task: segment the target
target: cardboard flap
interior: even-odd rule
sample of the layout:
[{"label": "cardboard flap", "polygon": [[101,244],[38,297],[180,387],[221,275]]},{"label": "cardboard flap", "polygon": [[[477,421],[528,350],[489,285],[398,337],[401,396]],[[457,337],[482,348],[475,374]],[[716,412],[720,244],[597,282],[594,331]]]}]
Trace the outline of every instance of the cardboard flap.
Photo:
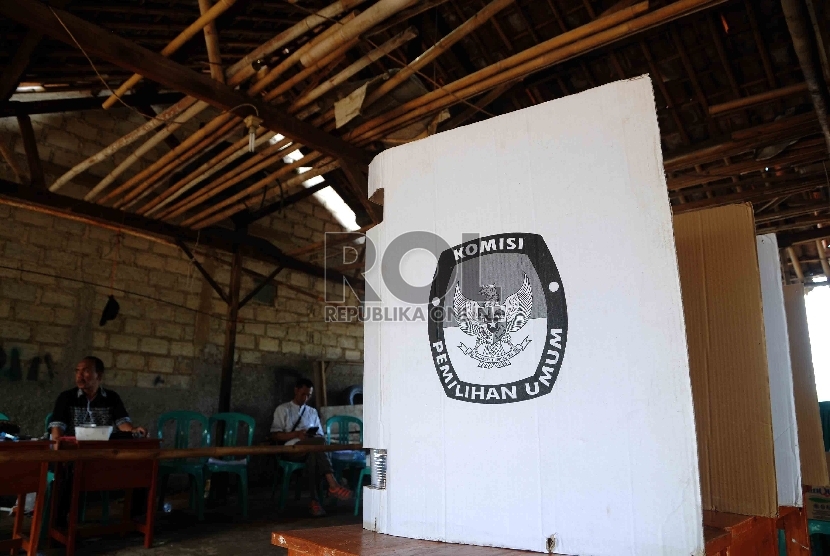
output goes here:
[{"label": "cardboard flap", "polygon": [[787,318],[791,362],[793,375],[796,413],[797,420],[802,477],[804,484],[812,486],[825,486],[829,484],[827,464],[825,456],[821,423],[812,358],[803,286],[799,284],[784,286],[784,296]]},{"label": "cardboard flap", "polygon": [[681,214],[674,218],[674,225],[685,315],[697,433],[703,504],[704,509],[750,515],[777,516],[777,498],[769,385],[753,212],[751,205],[743,204]]}]

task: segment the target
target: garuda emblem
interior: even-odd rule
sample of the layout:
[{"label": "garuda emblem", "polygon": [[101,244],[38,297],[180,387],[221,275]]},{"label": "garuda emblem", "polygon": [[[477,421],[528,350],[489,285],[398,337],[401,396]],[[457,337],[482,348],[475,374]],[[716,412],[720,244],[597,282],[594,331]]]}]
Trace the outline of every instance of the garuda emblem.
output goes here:
[{"label": "garuda emblem", "polygon": [[492,284],[481,287],[480,292],[485,299],[484,304],[468,299],[461,293],[460,284],[456,284],[454,295],[454,314],[461,331],[475,338],[475,346],[471,348],[462,343],[458,346],[464,354],[478,361],[478,366],[487,369],[494,367],[502,368],[511,364],[509,360],[524,350],[531,341],[527,335],[519,344],[514,344],[511,334],[520,331],[529,319],[533,304],[533,293],[530,280],[525,273],[522,286],[514,293],[506,298],[504,302],[500,302],[499,288]]}]

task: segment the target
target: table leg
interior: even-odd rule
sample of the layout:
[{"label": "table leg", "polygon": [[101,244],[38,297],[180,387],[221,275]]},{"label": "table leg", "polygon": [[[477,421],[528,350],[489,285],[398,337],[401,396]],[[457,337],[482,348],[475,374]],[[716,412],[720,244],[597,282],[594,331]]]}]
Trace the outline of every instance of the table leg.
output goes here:
[{"label": "table leg", "polygon": [[83,462],[77,461],[74,468],[70,507],[67,521],[66,550],[66,556],[74,556],[77,531],[81,479],[83,472]]},{"label": "table leg", "polygon": [[[158,477],[158,460],[154,460],[151,482],[147,495],[145,531],[145,541],[144,545],[147,549],[151,548],[153,540],[154,526],[156,507],[155,501],[156,497]],[[203,493],[197,493],[197,496],[203,496]]]},{"label": "table leg", "polygon": [[[22,529],[25,510],[25,504],[26,494],[20,494],[17,498],[16,512],[13,526],[12,539],[18,539],[22,538]],[[17,550],[13,550],[13,555]]]},{"label": "table leg", "polygon": [[37,550],[40,538],[41,530],[43,526],[43,515],[47,485],[48,463],[41,463],[41,473],[39,483],[39,489],[36,496],[28,542],[27,551],[28,556],[37,556]]},{"label": "table leg", "polygon": [[122,529],[121,534],[122,537],[126,535],[127,531],[126,525],[128,525],[131,521],[131,516],[133,500],[133,489],[128,489],[125,491],[122,514],[121,522],[125,527]]}]

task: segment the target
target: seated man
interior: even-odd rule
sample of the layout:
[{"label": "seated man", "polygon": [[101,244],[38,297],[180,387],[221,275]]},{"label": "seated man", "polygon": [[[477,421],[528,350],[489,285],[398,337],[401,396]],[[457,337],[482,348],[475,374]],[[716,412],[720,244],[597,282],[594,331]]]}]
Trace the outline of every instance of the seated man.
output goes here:
[{"label": "seated man", "polygon": [[103,362],[97,357],[87,356],[76,365],[75,374],[75,387],[61,393],[56,400],[51,421],[48,425],[52,439],[55,440],[61,436],[73,436],[75,426],[85,424],[94,424],[100,426],[112,426],[119,431],[136,432],[142,436],[147,435],[144,428],[134,426],[119,395],[111,390],[105,390],[101,385],[105,368]]},{"label": "seated man", "polygon": [[[287,445],[302,444],[324,444],[323,431],[317,411],[313,408],[306,405],[313,392],[313,382],[304,378],[298,378],[294,388],[294,398],[290,401],[280,405],[275,409],[270,438],[278,443]],[[329,486],[329,494],[340,500],[347,500],[354,496],[352,492],[338,484],[333,474],[330,460],[327,453],[318,452],[283,456],[286,460],[306,463],[306,470],[312,499],[311,504],[311,513],[315,516],[324,516],[325,512],[317,498],[317,485],[324,476]]]}]

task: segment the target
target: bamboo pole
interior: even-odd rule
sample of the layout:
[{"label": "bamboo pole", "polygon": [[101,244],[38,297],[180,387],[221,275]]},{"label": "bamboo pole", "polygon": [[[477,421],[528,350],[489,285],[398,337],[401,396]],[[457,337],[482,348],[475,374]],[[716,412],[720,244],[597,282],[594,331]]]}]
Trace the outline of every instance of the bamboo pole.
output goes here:
[{"label": "bamboo pole", "polygon": [[194,105],[198,101],[191,97],[186,97],[160,114],[149,120],[143,125],[117,140],[96,154],[78,164],[55,181],[49,188],[50,191],[55,192],[72,179],[90,167],[109,158],[120,149],[132,143],[147,133],[172,120],[181,113]]},{"label": "bamboo pole", "polygon": [[299,62],[303,55],[317,44],[323,41],[336,32],[339,26],[352,21],[356,18],[356,14],[353,12],[343,17],[339,22],[334,22],[332,25],[291,54],[259,80],[252,84],[248,91],[249,95],[253,96],[261,92],[269,85],[288,70]]},{"label": "bamboo pole", "polygon": [[231,119],[215,133],[202,139],[201,141],[194,145],[183,154],[170,162],[147,179],[142,185],[142,190],[136,194],[131,193],[124,197],[123,203],[119,204],[119,208],[129,209],[152,193],[155,188],[162,182],[164,177],[172,174],[204,151],[227,139],[230,134],[234,133],[234,130],[239,124],[238,120]]},{"label": "bamboo pole", "polygon": [[[165,190],[161,194],[136,212],[143,215],[149,216],[162,209],[211,175],[225,167],[248,152],[248,139],[247,135],[238,140],[195,170]],[[259,135],[255,142],[255,147],[259,147],[278,134],[270,131],[263,133],[260,128]],[[159,218],[164,218],[163,213]]]},{"label": "bamboo pole", "polygon": [[170,151],[146,168],[102,197],[100,202],[104,203],[118,197],[143,180],[154,173],[160,168],[177,157],[191,146],[223,125],[231,118],[240,119],[230,114],[225,113],[211,121],[204,127],[189,137],[176,148]]},{"label": "bamboo pole", "polygon": [[[234,4],[237,0],[218,0],[218,2],[183,31],[160,52],[162,56],[169,57],[207,25],[212,22]],[[116,103],[118,98],[122,97],[131,89],[140,82],[143,77],[139,74],[135,74],[123,84],[102,105],[104,109],[108,109]]]},{"label": "bamboo pole", "polygon": [[797,255],[794,250],[794,248],[790,246],[785,249],[790,259],[795,273],[799,281],[802,283],[806,280],[799,260]]},{"label": "bamboo pole", "polygon": [[[318,25],[343,12],[366,1],[364,0],[339,0],[305,19],[261,46],[229,68],[225,74],[230,85],[238,84],[255,73],[251,66],[252,62],[270,53],[301,36]],[[50,187],[50,191],[56,191],[74,177],[93,165],[106,159],[123,147],[130,144],[142,136],[163,124],[195,104],[198,99],[186,97],[175,105],[137,129],[116,141],[92,157],[79,164],[62,176]],[[182,116],[178,120],[177,124],[183,124],[189,119]],[[96,195],[102,190],[105,186],[96,191]]]},{"label": "bamboo pole", "polygon": [[342,45],[342,46],[281,83],[274,89],[263,96],[264,100],[269,102],[273,100],[313,74],[321,70],[330,64],[345,57],[347,51],[354,47],[360,40],[354,39]]},{"label": "bamboo pole", "polygon": [[808,89],[806,83],[801,83],[792,85],[746,97],[740,98],[716,105],[711,105],[708,111],[711,116],[719,115],[728,113],[774,100],[799,93],[806,92]]},{"label": "bamboo pole", "polygon": [[[164,171],[157,173],[149,182],[145,182],[135,190],[130,193],[123,201],[128,201],[136,198],[137,195],[145,194],[148,189],[152,184],[152,182],[156,181],[164,175]],[[168,165],[169,170],[171,171],[177,167],[186,162],[194,155],[190,154],[177,158],[175,164]],[[343,19],[348,19],[355,16],[352,14]],[[211,126],[214,125],[215,121],[207,125]],[[218,118],[223,118],[225,114],[218,116]],[[250,90],[247,94],[253,94]],[[115,206],[123,206],[123,204],[119,204]]]},{"label": "bamboo pole", "polygon": [[322,41],[316,44],[300,57],[300,62],[306,67],[353,39],[357,38],[364,32],[398,12],[414,4],[418,0],[380,0],[351,21],[338,27],[335,32]]},{"label": "bamboo pole", "polygon": [[193,196],[184,200],[172,208],[164,218],[171,219],[179,216],[188,210],[206,201],[212,197],[246,179],[256,173],[282,161],[286,153],[284,148],[292,142],[289,138],[284,138],[258,155],[250,159],[230,172],[222,175],[199,191]]},{"label": "bamboo pole", "polygon": [[[336,169],[341,165],[339,160],[324,159],[321,166],[315,167],[308,171],[293,177],[283,182],[283,188],[290,187],[301,184],[306,181],[312,178],[332,171]],[[194,225],[194,229],[200,229],[220,221],[236,213],[249,208],[245,201],[234,204],[225,210],[206,219]],[[280,194],[280,188],[273,188],[263,196],[258,196],[256,200],[264,203],[276,197]]]},{"label": "bamboo pole", "polygon": [[242,83],[256,73],[252,66],[254,62],[274,52],[315,28],[327,22],[345,12],[361,4],[367,0],[339,0],[307,17],[287,30],[279,34],[253,51],[231,66],[228,70],[229,84],[233,86]]},{"label": "bamboo pole", "polygon": [[[215,80],[221,83],[225,83],[225,77],[223,69],[219,47],[219,39],[215,24],[215,21],[210,21],[205,25],[203,29],[210,68],[211,77]],[[205,16],[211,8],[211,0],[199,0],[200,15]]]},{"label": "bamboo pole", "polygon": [[[269,175],[228,198],[221,201],[206,208],[202,211],[182,222],[182,226],[190,226],[206,218],[229,205],[254,193],[269,184],[275,182],[281,177],[302,166],[310,166],[313,161],[322,156],[322,154],[315,151],[294,162],[284,165]],[[205,223],[198,227],[205,227]]]},{"label": "bamboo pole", "polygon": [[16,159],[14,154],[5,143],[4,141],[0,140],[0,154],[7,162],[11,168],[12,171],[21,183],[26,183],[29,181],[27,176],[24,172]]},{"label": "bamboo pole", "polygon": [[[115,168],[100,181],[91,191],[86,194],[84,200],[91,201],[95,199],[101,192],[120,175],[136,162],[145,154],[168,137],[177,129],[194,116],[206,109],[210,105],[201,101],[197,101],[181,114],[178,120],[168,125],[140,146]],[[107,148],[90,158],[96,158],[109,149]],[[119,145],[113,152],[114,152],[124,145]],[[117,140],[111,147],[118,144]],[[129,137],[129,134],[123,138]]]},{"label": "bamboo pole", "polygon": [[[204,134],[196,133],[183,142],[175,155],[161,159],[148,168],[149,172],[142,178],[133,182],[133,189],[125,188],[118,197],[112,202],[113,196],[109,199],[113,204],[113,208],[122,208],[129,202],[137,198],[166,177],[170,173],[193,157],[199,154],[201,145],[207,146],[215,143],[241,123],[241,118],[232,117],[225,119],[214,119],[200,131],[207,130]],[[110,193],[115,197],[115,191]]]},{"label": "bamboo pole", "polygon": [[279,445],[275,446],[269,445],[222,447],[179,449],[105,449],[88,450],[72,449],[9,451],[0,451],[0,463],[39,462],[61,462],[103,460],[164,460],[203,457],[216,457],[279,454],[301,454],[363,449],[361,444],[300,445]]},{"label": "bamboo pole", "polygon": [[366,122],[347,135],[347,139],[359,138],[367,141],[379,137],[396,126],[405,125],[430,113],[441,110],[459,101],[499,85],[525,76],[555,64],[703,8],[726,0],[680,0],[665,7],[640,16],[648,7],[648,2],[642,2],[562,34],[485,68],[411,101]]},{"label": "bamboo pole", "polygon": [[[197,101],[192,106],[182,113],[179,120],[167,126],[152,137],[139,147],[98,183],[83,199],[92,202],[100,193],[120,175],[141,158],[145,154],[168,137],[176,130],[193,117],[206,109],[210,105],[201,101]],[[168,154],[175,153],[181,149],[181,145],[175,149],[171,150]]]},{"label": "bamboo pole", "polygon": [[[822,270],[827,280],[830,280],[830,264],[827,257],[826,250],[823,240],[816,240],[815,244],[817,252],[818,253]],[[823,227],[820,223],[818,227]]]},{"label": "bamboo pole", "polygon": [[378,88],[365,98],[362,106],[366,108],[391,91],[443,53],[453,45],[488,21],[499,12],[515,1],[513,0],[494,0],[478,12],[441,39],[396,74],[382,84]]},{"label": "bamboo pole", "polygon": [[418,36],[418,29],[410,27],[362,57],[334,76],[309,92],[296,99],[289,108],[289,113],[295,113],[299,110],[344,82],[372,63],[393,51],[412,39]]}]

